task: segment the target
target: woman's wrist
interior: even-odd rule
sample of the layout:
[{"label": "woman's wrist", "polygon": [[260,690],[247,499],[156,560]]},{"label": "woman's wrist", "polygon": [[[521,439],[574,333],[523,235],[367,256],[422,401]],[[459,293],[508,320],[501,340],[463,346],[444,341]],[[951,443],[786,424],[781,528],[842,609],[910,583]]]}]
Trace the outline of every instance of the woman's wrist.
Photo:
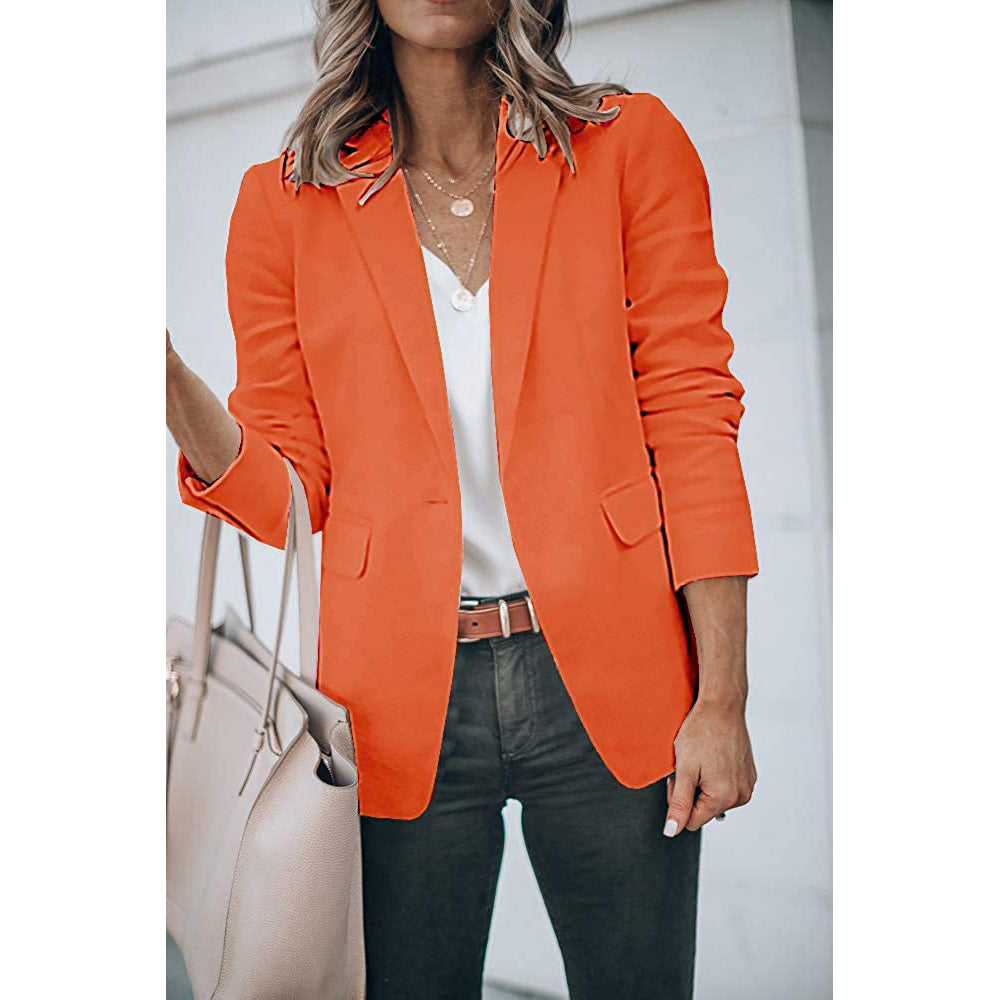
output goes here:
[{"label": "woman's wrist", "polygon": [[708,656],[699,655],[699,674],[697,702],[703,706],[726,712],[744,712],[748,695],[748,683],[745,656],[737,655],[733,650],[724,655]]},{"label": "woman's wrist", "polygon": [[695,704],[702,708],[723,714],[744,715],[746,710],[747,694],[746,686],[742,687],[735,685],[729,688],[714,688],[708,691],[699,689]]},{"label": "woman's wrist", "polygon": [[181,371],[185,367],[184,363],[172,345],[168,344],[166,352],[166,365],[167,377],[169,378],[174,374]]}]

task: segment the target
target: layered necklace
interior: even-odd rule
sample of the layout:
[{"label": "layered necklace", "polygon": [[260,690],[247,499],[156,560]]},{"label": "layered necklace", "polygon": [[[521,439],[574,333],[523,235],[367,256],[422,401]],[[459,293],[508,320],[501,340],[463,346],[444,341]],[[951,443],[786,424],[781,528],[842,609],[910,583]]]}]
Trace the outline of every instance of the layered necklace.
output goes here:
[{"label": "layered necklace", "polygon": [[[419,192],[413,184],[407,165],[403,163],[403,170],[405,178],[417,204],[427,223],[437,247],[452,271],[459,280],[459,287],[452,292],[450,299],[452,307],[459,312],[470,311],[476,299],[468,285],[482,246],[494,198],[494,185],[491,184],[478,237],[464,273],[456,267],[448,248],[433,220]],[[471,189],[462,195],[456,195],[446,190],[425,170],[420,170],[429,183],[438,190],[452,199],[451,214],[459,218],[469,218],[475,211],[475,205],[471,198],[493,171],[493,157],[487,169]]]},{"label": "layered necklace", "polygon": [[[425,169],[421,168],[424,177],[432,186],[452,200],[450,211],[452,215],[462,218],[468,217],[474,213],[475,207],[471,197],[482,185],[491,172],[493,166],[492,159],[486,170],[469,190],[464,195],[455,194],[447,190]],[[447,178],[450,184],[458,183],[453,179]]]}]

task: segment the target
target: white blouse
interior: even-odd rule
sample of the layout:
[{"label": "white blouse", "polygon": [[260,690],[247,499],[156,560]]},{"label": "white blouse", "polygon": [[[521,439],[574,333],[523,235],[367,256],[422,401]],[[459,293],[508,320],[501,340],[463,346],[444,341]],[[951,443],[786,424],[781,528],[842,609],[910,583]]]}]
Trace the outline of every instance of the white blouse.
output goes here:
[{"label": "white blouse", "polygon": [[469,311],[458,311],[452,304],[451,295],[461,285],[456,275],[445,262],[422,245],[443,362],[459,472],[463,539],[462,596],[501,596],[527,589],[513,546],[500,482],[492,386],[488,279],[477,292]]}]

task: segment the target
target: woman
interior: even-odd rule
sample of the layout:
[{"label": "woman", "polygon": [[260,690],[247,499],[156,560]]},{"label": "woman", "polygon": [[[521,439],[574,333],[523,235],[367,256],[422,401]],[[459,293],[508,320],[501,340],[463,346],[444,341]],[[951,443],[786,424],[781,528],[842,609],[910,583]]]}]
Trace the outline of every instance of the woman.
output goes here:
[{"label": "woman", "polygon": [[657,98],[609,84],[573,85],[554,54],[565,27],[565,0],[377,0],[340,0],[324,7],[315,44],[321,79],[290,130],[285,156],[246,171],[232,216],[226,270],[239,373],[226,410],[167,343],[168,423],[178,443],[181,499],[272,545],[282,545],[289,495],[282,454],[292,461],[306,486],[314,530],[323,532],[319,686],[350,710],[360,776],[369,997],[460,998],[478,996],[503,840],[501,809],[508,796],[521,800],[525,841],[561,948],[573,998],[691,996],[700,827],[750,798],[755,772],[745,722],[745,589],[758,564],[736,442],[743,388],[727,369],[733,345],[720,320],[728,281],[715,259],[705,175],[685,132]]}]

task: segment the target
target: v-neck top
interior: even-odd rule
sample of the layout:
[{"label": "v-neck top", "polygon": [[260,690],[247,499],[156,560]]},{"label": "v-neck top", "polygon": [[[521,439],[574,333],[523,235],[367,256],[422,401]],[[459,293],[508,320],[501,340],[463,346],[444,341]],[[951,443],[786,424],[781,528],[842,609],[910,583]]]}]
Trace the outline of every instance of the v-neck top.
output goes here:
[{"label": "v-neck top", "polygon": [[473,597],[500,596],[527,589],[513,546],[500,480],[492,385],[489,301],[489,279],[476,291],[471,308],[464,313],[453,308],[450,295],[461,285],[456,275],[444,261],[422,245],[444,369],[460,481],[463,545],[461,595]]}]

